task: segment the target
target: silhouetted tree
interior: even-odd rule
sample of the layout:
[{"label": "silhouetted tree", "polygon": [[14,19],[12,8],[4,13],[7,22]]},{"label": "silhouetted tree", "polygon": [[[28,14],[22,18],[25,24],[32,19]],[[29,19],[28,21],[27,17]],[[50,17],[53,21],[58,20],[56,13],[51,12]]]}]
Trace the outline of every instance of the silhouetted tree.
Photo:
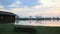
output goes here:
[{"label": "silhouetted tree", "polygon": [[29,16],[30,19],[32,19],[32,16]]}]

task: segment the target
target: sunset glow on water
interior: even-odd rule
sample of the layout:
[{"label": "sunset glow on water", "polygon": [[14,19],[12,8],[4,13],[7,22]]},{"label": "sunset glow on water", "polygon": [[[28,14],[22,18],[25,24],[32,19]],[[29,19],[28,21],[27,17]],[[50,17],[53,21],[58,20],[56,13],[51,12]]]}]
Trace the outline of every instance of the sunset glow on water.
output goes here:
[{"label": "sunset glow on water", "polygon": [[27,21],[19,21],[19,23],[15,23],[15,25],[23,25],[34,26],[59,26],[60,28],[60,21],[54,20],[56,21],[51,20],[50,22],[49,20],[47,21],[48,20],[42,21],[38,20],[40,21],[33,20],[29,20]]}]

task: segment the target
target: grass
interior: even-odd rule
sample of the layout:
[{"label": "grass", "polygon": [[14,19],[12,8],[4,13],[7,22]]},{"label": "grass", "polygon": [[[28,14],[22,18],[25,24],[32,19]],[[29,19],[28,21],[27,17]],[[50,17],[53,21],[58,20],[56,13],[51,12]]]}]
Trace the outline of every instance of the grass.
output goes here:
[{"label": "grass", "polygon": [[[32,28],[35,28],[36,32],[36,34],[60,34],[60,27],[54,27],[42,26],[34,26],[36,27],[32,26]],[[29,34],[25,32],[24,33],[22,32],[14,32],[13,30],[15,26],[12,24],[0,24],[0,34]]]},{"label": "grass", "polygon": [[37,34],[60,34],[60,27],[51,27],[45,26],[47,27],[43,26],[45,27],[41,26],[38,26],[37,28],[36,26]]}]

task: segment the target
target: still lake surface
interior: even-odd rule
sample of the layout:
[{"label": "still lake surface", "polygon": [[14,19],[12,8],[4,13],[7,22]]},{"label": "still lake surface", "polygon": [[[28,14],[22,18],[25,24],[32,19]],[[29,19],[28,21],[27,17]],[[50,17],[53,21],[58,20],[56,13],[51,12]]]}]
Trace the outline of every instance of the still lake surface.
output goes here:
[{"label": "still lake surface", "polygon": [[15,22],[15,25],[24,25],[35,26],[56,26],[60,27],[60,20],[19,20]]}]

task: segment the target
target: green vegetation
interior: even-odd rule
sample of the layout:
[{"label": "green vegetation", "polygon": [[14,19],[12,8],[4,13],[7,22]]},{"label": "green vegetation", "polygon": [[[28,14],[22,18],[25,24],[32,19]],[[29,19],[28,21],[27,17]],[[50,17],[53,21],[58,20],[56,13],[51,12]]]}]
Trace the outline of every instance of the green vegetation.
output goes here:
[{"label": "green vegetation", "polygon": [[30,18],[32,17],[28,18],[17,18],[20,20],[60,20],[60,18],[56,17],[58,18],[53,17],[52,19],[51,17],[45,18],[41,17],[43,18],[37,18],[39,17],[35,18]]},{"label": "green vegetation", "polygon": [[[60,34],[60,27],[54,27],[42,26],[31,26],[31,27],[36,29],[36,34]],[[15,26],[12,24],[0,24],[0,34],[26,34],[28,33],[19,32],[15,32],[13,31]],[[28,25],[28,27],[29,27],[29,26]]]},{"label": "green vegetation", "polygon": [[37,34],[60,34],[60,27],[50,27],[46,26],[48,27],[39,26],[37,28],[36,26],[37,32],[38,30]]}]

